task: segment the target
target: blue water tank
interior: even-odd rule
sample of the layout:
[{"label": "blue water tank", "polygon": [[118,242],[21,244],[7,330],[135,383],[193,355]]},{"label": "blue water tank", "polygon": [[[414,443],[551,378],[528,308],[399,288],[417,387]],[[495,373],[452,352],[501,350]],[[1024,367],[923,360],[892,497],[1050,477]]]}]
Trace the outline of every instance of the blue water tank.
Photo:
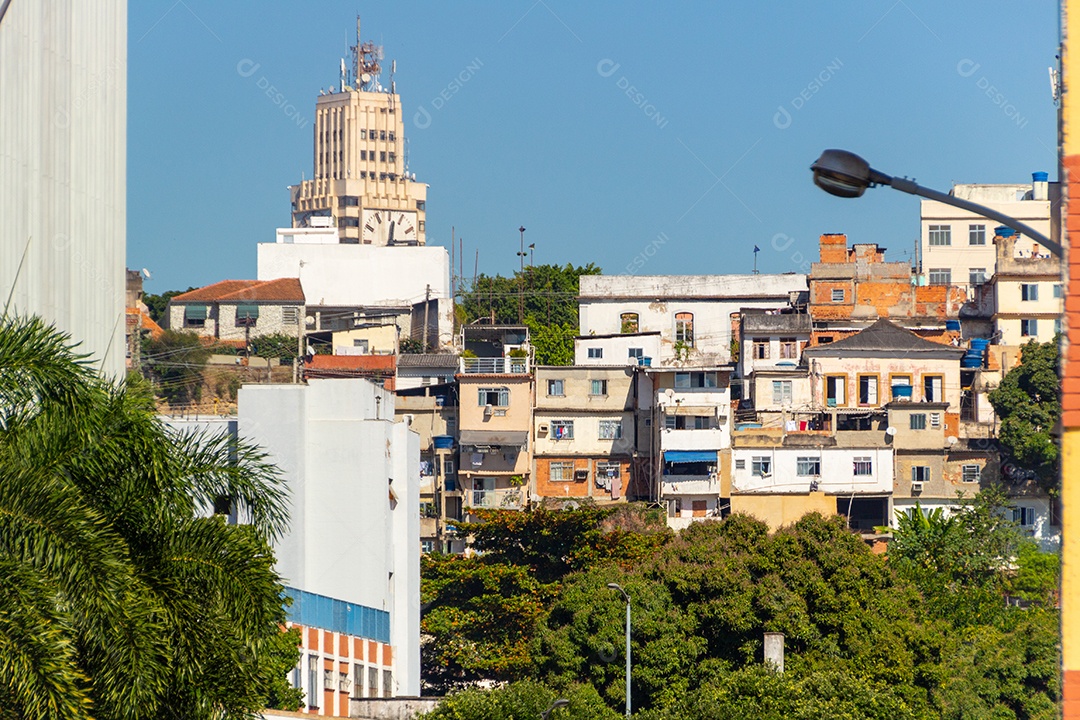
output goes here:
[{"label": "blue water tank", "polygon": [[1003,226],[999,226],[995,228],[995,235],[1003,238],[1012,237],[1015,233],[1014,229]]},{"label": "blue water tank", "polygon": [[985,351],[989,346],[990,340],[986,338],[972,338],[970,341],[970,345],[972,349],[977,349],[981,351]]},{"label": "blue water tank", "polygon": [[911,399],[913,388],[911,385],[903,384],[891,385],[892,396],[896,399]]},{"label": "blue water tank", "polygon": [[651,367],[652,358],[646,356],[640,358],[640,366],[647,367]]},{"label": "blue water tank", "polygon": [[1048,172],[1033,172],[1032,177],[1034,182],[1048,182]]},{"label": "blue water tank", "polygon": [[965,368],[969,369],[980,368],[983,366],[983,359],[981,355],[973,356],[966,355],[961,358],[960,364],[961,368]]},{"label": "blue water tank", "polygon": [[959,332],[961,328],[959,320],[946,320],[946,330],[951,331],[955,331]]},{"label": "blue water tank", "polygon": [[437,435],[432,438],[435,449],[453,449],[454,440],[453,436],[447,435]]}]

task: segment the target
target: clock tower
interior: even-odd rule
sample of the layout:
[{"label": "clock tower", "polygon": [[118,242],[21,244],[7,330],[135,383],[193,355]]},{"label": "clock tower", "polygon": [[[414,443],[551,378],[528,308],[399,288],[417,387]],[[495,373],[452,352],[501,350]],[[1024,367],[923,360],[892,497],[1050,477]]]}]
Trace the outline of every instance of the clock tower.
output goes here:
[{"label": "clock tower", "polygon": [[388,89],[380,83],[383,48],[370,42],[362,42],[358,17],[356,45],[352,46],[352,67],[348,68],[342,59],[339,86],[321,92],[316,102],[314,129],[314,177],[290,187],[292,227],[309,227],[311,217],[329,217],[337,229],[340,242],[381,246],[426,244],[426,184],[417,181],[406,165],[403,115],[392,77]]}]

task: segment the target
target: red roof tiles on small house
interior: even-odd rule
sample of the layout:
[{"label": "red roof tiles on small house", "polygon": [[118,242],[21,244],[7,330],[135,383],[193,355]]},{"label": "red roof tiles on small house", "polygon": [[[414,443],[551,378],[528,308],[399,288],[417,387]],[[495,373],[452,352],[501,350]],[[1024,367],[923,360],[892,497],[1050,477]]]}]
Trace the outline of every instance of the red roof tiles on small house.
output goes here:
[{"label": "red roof tiles on small house", "polygon": [[175,296],[170,300],[177,303],[206,302],[230,303],[234,302],[305,303],[305,296],[299,278],[281,278],[273,280],[225,280]]}]

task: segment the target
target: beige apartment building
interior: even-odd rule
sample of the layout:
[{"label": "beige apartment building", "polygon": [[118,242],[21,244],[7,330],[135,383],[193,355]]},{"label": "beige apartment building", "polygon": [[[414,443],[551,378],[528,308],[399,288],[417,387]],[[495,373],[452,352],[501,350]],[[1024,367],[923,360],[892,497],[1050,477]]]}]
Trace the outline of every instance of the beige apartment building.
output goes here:
[{"label": "beige apartment building", "polygon": [[426,244],[426,184],[416,181],[407,169],[401,102],[391,80],[389,89],[380,84],[382,47],[360,41],[358,28],[357,45],[353,47],[355,60],[350,73],[342,76],[340,85],[317,97],[314,126],[314,177],[290,187],[293,227],[309,227],[311,217],[330,217],[338,230],[340,242],[378,246]]},{"label": "beige apartment building", "polygon": [[540,499],[592,498],[601,503],[626,500],[634,448],[635,371],[632,367],[565,366],[561,367],[537,367],[536,372],[536,393],[533,423],[535,469],[532,495]]}]

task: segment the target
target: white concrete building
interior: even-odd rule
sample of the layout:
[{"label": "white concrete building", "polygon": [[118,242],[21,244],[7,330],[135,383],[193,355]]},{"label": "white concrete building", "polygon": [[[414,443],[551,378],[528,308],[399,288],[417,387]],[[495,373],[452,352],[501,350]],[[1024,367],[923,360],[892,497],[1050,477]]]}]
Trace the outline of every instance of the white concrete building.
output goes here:
[{"label": "white concrete building", "polygon": [[126,152],[127,0],[37,0],[1,4],[5,11],[0,26],[0,178],[4,179],[0,202],[0,282],[5,298],[11,292],[10,311],[20,315],[38,315],[72,336],[106,376],[122,377],[125,367]]},{"label": "white concrete building", "polygon": [[575,338],[575,365],[611,366],[616,365],[634,365],[647,366],[660,358],[661,332],[643,332],[580,336]]},{"label": "white concrete building", "polygon": [[[778,275],[689,275],[667,276],[584,275],[579,280],[580,336],[591,336],[660,332],[660,348],[652,365],[668,365],[681,363],[722,365],[732,361],[733,317],[742,308],[776,308],[788,305],[794,295],[807,291],[807,276],[795,273]],[[619,362],[618,357],[606,362]]]},{"label": "white concrete building", "polygon": [[[993,240],[995,228],[999,223],[967,211],[932,200],[921,200],[920,268],[921,281],[926,284],[948,284],[971,288],[986,282],[995,274],[996,256]],[[1054,240],[1058,240],[1060,220],[1060,184],[1047,182],[1047,173],[1033,173],[1032,184],[956,184],[950,192],[953,196],[980,204],[1019,220]],[[1015,247],[1016,257],[1048,255],[1047,251],[1030,238],[1022,237]]]},{"label": "white concrete building", "polygon": [[893,487],[893,455],[892,448],[877,446],[863,448],[845,447],[788,447],[782,445],[770,447],[737,447],[732,450],[733,466],[731,485],[732,494],[771,494],[823,492],[829,495],[878,495],[891,494]]},{"label": "white concrete building", "polygon": [[250,385],[239,391],[239,434],[263,447],[285,477],[290,497],[291,526],[276,548],[278,569],[295,602],[289,610],[291,623],[302,627],[302,661],[292,681],[307,692],[308,711],[326,715],[347,715],[350,696],[416,696],[420,693],[419,660],[419,436],[404,423],[394,423],[394,395],[367,380],[315,380],[306,385]]}]

